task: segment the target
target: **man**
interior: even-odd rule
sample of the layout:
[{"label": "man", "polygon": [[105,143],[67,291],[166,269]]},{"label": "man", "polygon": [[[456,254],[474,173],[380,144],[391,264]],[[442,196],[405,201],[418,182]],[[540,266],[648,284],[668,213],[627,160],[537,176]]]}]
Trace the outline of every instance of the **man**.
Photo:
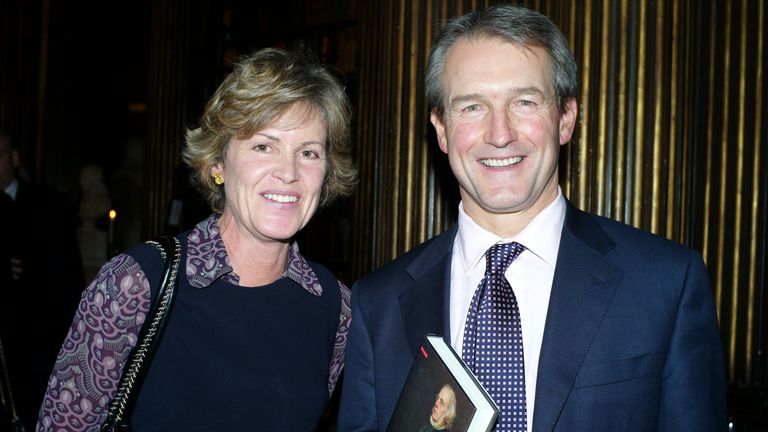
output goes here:
[{"label": "man", "polygon": [[13,147],[10,137],[0,131],[0,247],[0,336],[16,409],[27,430],[33,430],[52,367],[71,320],[71,311],[75,309],[84,284],[79,248],[75,234],[76,220],[74,210],[63,193],[26,181],[17,175],[21,162],[17,149]]},{"label": "man", "polygon": [[429,421],[429,425],[422,428],[421,432],[430,432],[448,430],[454,423],[456,416],[456,397],[454,391],[449,384],[444,384],[435,398],[435,402],[430,413]]},{"label": "man", "polygon": [[[352,291],[352,317],[339,419],[339,431],[385,430],[424,333],[445,334],[465,361],[472,364],[481,350],[496,349],[504,366],[524,367],[524,371],[497,373],[482,362],[469,366],[502,408],[495,430],[572,431],[713,431],[725,428],[725,385],[722,352],[713,301],[703,261],[698,253],[632,227],[580,211],[563,198],[558,182],[558,149],[571,139],[577,116],[575,60],[563,35],[546,17],[527,9],[506,4],[449,20],[436,40],[427,67],[427,95],[439,146],[447,155],[461,192],[458,225],[358,281]],[[496,292],[506,293],[511,317],[487,344],[480,343],[481,313],[489,314],[483,295]],[[500,277],[496,272],[499,248],[516,257]],[[514,377],[512,397],[497,389],[497,381]],[[499,349],[494,340],[505,339]]]}]

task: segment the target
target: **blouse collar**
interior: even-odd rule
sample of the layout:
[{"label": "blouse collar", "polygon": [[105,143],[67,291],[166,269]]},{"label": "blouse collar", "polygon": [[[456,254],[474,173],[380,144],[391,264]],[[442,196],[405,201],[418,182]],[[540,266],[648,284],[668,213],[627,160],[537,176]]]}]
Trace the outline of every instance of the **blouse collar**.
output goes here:
[{"label": "blouse collar", "polygon": [[[234,272],[220,234],[218,222],[219,214],[213,214],[206,219],[198,223],[188,234],[187,257],[186,273],[191,285],[196,288],[206,288],[220,278],[229,283],[239,285],[239,276]],[[293,241],[290,246],[288,264],[281,277],[290,279],[301,286],[308,292],[316,296],[322,295],[322,289],[319,279],[306,260],[300,253],[297,243]]]}]

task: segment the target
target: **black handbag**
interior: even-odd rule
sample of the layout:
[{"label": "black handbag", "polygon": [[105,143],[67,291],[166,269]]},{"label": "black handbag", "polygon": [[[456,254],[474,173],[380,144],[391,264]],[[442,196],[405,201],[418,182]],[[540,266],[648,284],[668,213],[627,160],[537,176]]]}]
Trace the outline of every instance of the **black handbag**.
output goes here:
[{"label": "black handbag", "polygon": [[13,394],[3,347],[2,339],[0,337],[0,430],[11,432],[25,432],[24,426],[16,410]]},{"label": "black handbag", "polygon": [[108,414],[100,429],[103,432],[119,432],[130,431],[130,419],[135,400],[157,348],[164,329],[174,300],[181,246],[179,240],[174,237],[163,236],[146,242],[159,249],[164,262],[158,291],[152,300],[147,316],[147,320],[140,331],[137,344],[130,353],[117,388],[115,395],[108,408]]}]

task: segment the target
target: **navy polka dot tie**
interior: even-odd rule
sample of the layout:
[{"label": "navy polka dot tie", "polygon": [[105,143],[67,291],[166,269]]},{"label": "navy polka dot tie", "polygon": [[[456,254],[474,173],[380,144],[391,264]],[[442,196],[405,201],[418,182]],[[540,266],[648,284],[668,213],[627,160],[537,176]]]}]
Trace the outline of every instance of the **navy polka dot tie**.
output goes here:
[{"label": "navy polka dot tie", "polygon": [[520,315],[516,297],[504,274],[512,262],[526,248],[517,242],[502,244],[495,244],[486,253],[486,272],[472,299],[467,318],[462,351],[462,357],[484,387],[499,406],[500,414],[494,431],[526,431],[526,408],[524,363]]}]

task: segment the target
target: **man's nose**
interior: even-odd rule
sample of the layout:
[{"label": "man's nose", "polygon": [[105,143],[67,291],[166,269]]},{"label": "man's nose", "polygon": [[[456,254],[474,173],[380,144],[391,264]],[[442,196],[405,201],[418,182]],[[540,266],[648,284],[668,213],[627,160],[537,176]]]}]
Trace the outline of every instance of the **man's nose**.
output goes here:
[{"label": "man's nose", "polygon": [[514,127],[513,121],[510,117],[510,114],[505,112],[493,111],[490,117],[490,126],[486,136],[486,142],[497,147],[504,147],[517,139],[517,134]]}]

